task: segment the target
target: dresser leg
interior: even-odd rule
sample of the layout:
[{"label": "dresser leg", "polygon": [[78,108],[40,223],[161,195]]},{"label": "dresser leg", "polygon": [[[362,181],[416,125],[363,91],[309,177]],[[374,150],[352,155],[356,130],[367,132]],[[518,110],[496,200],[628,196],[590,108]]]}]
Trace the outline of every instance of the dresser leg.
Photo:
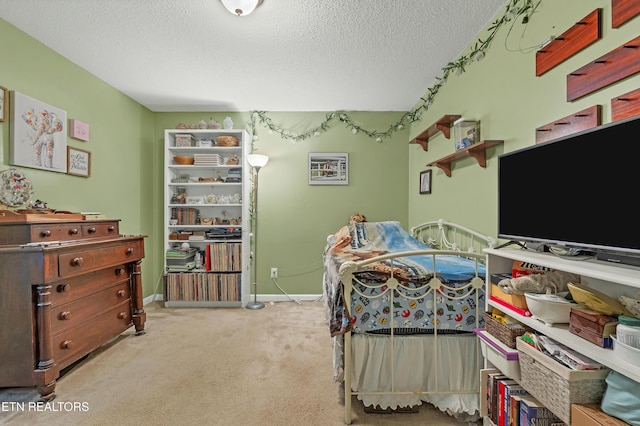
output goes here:
[{"label": "dresser leg", "polygon": [[141,261],[137,261],[133,266],[132,280],[134,292],[133,291],[134,299],[133,321],[135,328],[135,335],[145,335],[144,327],[146,320],[146,314],[143,307],[142,285],[141,270]]}]

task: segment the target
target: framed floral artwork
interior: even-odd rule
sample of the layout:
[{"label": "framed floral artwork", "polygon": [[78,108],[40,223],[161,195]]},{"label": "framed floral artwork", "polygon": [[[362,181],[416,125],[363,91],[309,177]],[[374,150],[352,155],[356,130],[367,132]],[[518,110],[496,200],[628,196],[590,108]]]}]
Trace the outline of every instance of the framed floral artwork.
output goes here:
[{"label": "framed floral artwork", "polygon": [[10,121],[10,164],[20,166],[65,173],[67,172],[67,116],[66,111],[15,91],[10,91],[11,116]]}]

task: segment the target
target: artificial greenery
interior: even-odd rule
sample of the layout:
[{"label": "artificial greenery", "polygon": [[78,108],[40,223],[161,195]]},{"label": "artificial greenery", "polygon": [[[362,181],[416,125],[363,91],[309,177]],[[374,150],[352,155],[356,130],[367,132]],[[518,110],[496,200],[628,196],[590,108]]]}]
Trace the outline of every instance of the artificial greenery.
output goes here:
[{"label": "artificial greenery", "polygon": [[277,133],[283,138],[293,143],[305,140],[323,133],[330,129],[331,123],[338,121],[342,123],[355,134],[362,133],[380,143],[397,131],[403,129],[406,123],[412,123],[419,120],[423,112],[427,111],[441,88],[452,73],[457,76],[461,75],[472,62],[483,60],[497,33],[505,24],[514,23],[522,17],[521,23],[525,25],[530,21],[532,15],[543,0],[509,0],[502,17],[493,22],[487,30],[489,34],[484,40],[479,38],[467,54],[464,54],[454,61],[450,62],[444,67],[441,77],[436,77],[437,82],[427,90],[426,96],[420,98],[419,104],[410,111],[404,113],[398,120],[383,131],[365,129],[352,119],[347,112],[331,112],[326,114],[325,120],[314,128],[301,133],[291,131],[275,124],[266,111],[252,111],[248,125],[253,137],[254,142],[258,140],[257,129],[258,124],[268,129],[269,133]]}]

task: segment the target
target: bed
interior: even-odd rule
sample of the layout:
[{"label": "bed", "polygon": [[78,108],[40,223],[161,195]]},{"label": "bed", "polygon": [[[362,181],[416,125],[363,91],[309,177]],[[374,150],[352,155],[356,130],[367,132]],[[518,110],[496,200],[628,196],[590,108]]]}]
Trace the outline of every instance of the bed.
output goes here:
[{"label": "bed", "polygon": [[485,270],[483,248],[496,246],[496,240],[454,223],[438,220],[412,228],[410,234],[396,221],[353,223],[328,236],[323,258],[324,267],[323,292],[329,329],[333,342],[333,368],[334,380],[343,382],[345,395],[345,423],[351,424],[351,396],[355,395],[365,406],[383,410],[418,406],[426,401],[462,421],[476,421],[479,417],[479,371],[482,366],[482,358],[473,329],[483,326]]}]

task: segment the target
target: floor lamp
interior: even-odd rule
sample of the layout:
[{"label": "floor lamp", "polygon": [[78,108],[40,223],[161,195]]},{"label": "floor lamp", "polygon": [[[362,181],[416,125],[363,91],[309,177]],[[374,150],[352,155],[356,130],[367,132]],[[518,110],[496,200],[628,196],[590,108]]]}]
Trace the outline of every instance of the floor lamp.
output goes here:
[{"label": "floor lamp", "polygon": [[253,194],[253,205],[254,239],[253,272],[254,300],[246,305],[246,308],[255,310],[264,308],[266,306],[261,302],[257,302],[257,251],[258,247],[257,243],[258,227],[258,220],[257,216],[258,210],[258,177],[260,169],[266,165],[269,159],[269,156],[258,154],[249,154],[247,157],[247,161],[251,167],[255,169],[254,187]]}]

